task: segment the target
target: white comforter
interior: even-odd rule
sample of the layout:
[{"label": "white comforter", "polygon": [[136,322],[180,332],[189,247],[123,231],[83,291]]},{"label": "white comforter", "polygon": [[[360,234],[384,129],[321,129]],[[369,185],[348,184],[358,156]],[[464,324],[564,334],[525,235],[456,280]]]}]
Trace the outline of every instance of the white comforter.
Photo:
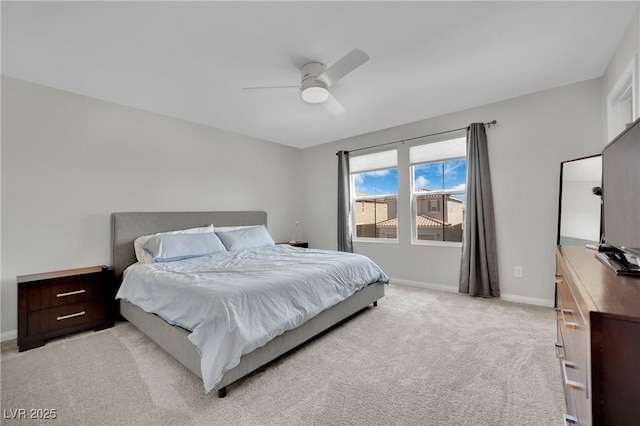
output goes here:
[{"label": "white comforter", "polygon": [[201,368],[205,388],[208,393],[220,382],[224,373],[237,365],[241,356],[254,350],[286,331],[297,327],[324,310],[346,299],[358,290],[375,281],[388,282],[389,278],[378,266],[365,256],[350,253],[298,248],[287,245],[278,245],[254,249],[226,252],[174,262],[131,265],[124,273],[124,279],[116,297],[132,302],[147,312],[155,313],[171,324],[193,331],[188,338],[202,353]]}]

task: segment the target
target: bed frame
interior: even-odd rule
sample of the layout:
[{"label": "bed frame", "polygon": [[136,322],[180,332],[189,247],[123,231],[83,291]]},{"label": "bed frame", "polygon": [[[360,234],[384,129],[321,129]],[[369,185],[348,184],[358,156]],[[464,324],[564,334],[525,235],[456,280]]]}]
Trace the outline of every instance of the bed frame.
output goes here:
[{"label": "bed frame", "polygon": [[[212,223],[216,226],[267,225],[267,212],[257,211],[237,211],[235,212],[142,212],[112,213],[111,222],[112,262],[118,287],[122,279],[123,271],[130,265],[136,262],[133,242],[138,236],[193,227],[205,226]],[[215,388],[219,397],[224,397],[227,393],[227,386],[284,354],[322,332],[372,304],[376,306],[378,300],[384,296],[384,284],[375,282],[362,289],[347,299],[324,311],[300,326],[284,333],[256,350],[243,356],[237,366],[225,373],[221,381]],[[188,338],[189,331],[169,324],[154,314],[147,313],[138,306],[120,299],[120,314],[144,333],[196,375],[202,378],[200,366],[200,353]]]}]

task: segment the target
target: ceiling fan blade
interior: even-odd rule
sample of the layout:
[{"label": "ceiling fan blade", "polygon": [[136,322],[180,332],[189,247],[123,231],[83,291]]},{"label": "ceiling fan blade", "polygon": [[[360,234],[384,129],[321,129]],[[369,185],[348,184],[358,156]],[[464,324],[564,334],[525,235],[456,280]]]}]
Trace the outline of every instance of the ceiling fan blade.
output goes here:
[{"label": "ceiling fan blade", "polygon": [[339,60],[316,78],[318,80],[330,87],[346,75],[369,60],[369,56],[360,49],[354,49]]},{"label": "ceiling fan blade", "polygon": [[272,89],[300,89],[300,88],[299,84],[298,86],[267,86],[247,87],[243,88],[243,90],[253,90]]},{"label": "ceiling fan blade", "polygon": [[341,114],[345,112],[346,111],[344,107],[339,103],[333,95],[329,92],[329,95],[327,100],[323,102],[322,101],[322,106],[333,115],[336,116]]}]

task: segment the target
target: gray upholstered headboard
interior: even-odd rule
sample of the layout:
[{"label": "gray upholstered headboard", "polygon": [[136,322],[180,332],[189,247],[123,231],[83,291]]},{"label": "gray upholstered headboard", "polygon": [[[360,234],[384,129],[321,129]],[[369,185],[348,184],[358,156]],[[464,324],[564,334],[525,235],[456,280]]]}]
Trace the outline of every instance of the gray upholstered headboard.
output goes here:
[{"label": "gray upholstered headboard", "polygon": [[213,224],[217,226],[234,226],[267,224],[267,213],[262,211],[238,211],[234,212],[134,212],[112,213],[111,218],[111,264],[114,269],[116,280],[120,280],[123,272],[127,267],[137,261],[134,250],[133,242],[138,236]]}]

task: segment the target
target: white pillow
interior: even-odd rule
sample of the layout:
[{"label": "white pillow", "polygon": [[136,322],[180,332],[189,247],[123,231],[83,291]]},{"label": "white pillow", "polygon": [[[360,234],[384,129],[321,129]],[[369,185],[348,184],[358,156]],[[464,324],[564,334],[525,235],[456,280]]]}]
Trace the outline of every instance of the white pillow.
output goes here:
[{"label": "white pillow", "polygon": [[167,262],[180,260],[207,255],[208,254],[226,251],[225,247],[218,237],[215,233],[184,233],[180,234],[164,234],[152,236],[142,247],[152,257],[154,262]]},{"label": "white pillow", "polygon": [[264,225],[260,225],[229,231],[217,232],[217,234],[228,251],[261,247],[275,245],[275,243]]},{"label": "white pillow", "polygon": [[217,232],[225,232],[232,231],[240,229],[244,229],[253,227],[258,226],[262,226],[260,225],[246,225],[244,226],[238,226],[214,227],[216,233]]},{"label": "white pillow", "polygon": [[169,234],[180,234],[203,233],[209,233],[214,232],[214,228],[213,224],[206,226],[186,229],[166,232],[149,235],[139,236],[134,242],[134,249],[138,262],[143,263],[153,263],[154,261],[152,257],[143,249],[143,245],[151,238],[156,235]]}]

